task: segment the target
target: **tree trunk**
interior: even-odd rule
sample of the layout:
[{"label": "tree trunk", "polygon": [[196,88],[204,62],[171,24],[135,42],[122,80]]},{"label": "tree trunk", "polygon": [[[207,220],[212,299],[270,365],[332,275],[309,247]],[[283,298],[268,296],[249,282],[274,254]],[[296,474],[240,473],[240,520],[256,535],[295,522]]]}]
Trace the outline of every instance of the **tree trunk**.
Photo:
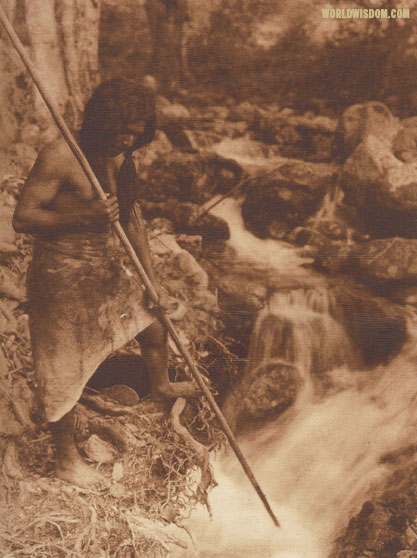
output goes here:
[{"label": "tree trunk", "polygon": [[[9,18],[67,124],[75,130],[80,126],[83,108],[85,103],[98,81],[98,41],[101,0],[3,0],[2,4]],[[28,143],[37,149],[57,134],[51,118],[31,79],[3,29],[0,28],[0,101],[2,109],[0,113],[0,148],[6,148],[15,142]]]}]

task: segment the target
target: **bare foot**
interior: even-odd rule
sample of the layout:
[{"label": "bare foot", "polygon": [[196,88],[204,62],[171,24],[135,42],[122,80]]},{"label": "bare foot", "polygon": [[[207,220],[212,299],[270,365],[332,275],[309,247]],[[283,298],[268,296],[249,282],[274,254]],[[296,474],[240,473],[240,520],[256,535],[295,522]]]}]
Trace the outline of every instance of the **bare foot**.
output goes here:
[{"label": "bare foot", "polygon": [[74,460],[62,462],[57,465],[56,474],[60,479],[83,488],[97,488],[104,484],[106,479],[103,475],[89,466],[79,457]]},{"label": "bare foot", "polygon": [[183,398],[199,397],[202,391],[191,382],[185,381],[181,382],[170,383],[165,386],[161,387],[155,387],[152,391],[152,396],[154,400],[163,399],[185,397]]}]

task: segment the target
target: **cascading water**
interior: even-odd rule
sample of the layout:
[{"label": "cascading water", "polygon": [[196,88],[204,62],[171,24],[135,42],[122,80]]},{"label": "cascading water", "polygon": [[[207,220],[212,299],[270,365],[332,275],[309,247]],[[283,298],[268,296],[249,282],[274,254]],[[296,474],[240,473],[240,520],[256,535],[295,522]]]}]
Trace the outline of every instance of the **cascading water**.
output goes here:
[{"label": "cascading water", "polygon": [[[315,297],[313,293],[285,293],[287,304],[279,304],[280,295],[275,299],[277,326],[267,341],[271,313],[262,311],[253,334],[250,365],[257,366],[260,360],[275,358],[277,350],[275,341],[287,320],[293,324],[293,331],[281,345],[287,358],[295,360],[306,380],[295,404],[281,416],[265,426],[242,437],[239,442],[260,483],[281,523],[280,530],[274,527],[233,455],[221,456],[214,465],[218,487],[213,490],[210,500],[213,511],[213,521],[209,520],[207,513],[200,511],[192,517],[190,524],[198,551],[192,552],[187,556],[238,558],[328,558],[335,538],[368,497],[373,486],[391,473],[390,464],[382,459],[387,454],[417,441],[417,396],[416,351],[417,329],[415,323],[409,325],[410,340],[406,348],[389,365],[370,370],[351,370],[340,362],[351,358],[351,346],[341,327],[336,324],[325,308],[330,299],[323,296]],[[330,377],[334,374],[333,383],[325,395],[317,396],[314,388],[316,364],[312,355],[321,353],[322,370],[335,366],[327,371]],[[305,319],[318,326],[310,328],[301,322],[301,301],[308,302],[311,315]]]},{"label": "cascading water", "polygon": [[209,496],[214,518],[209,520],[207,510],[197,510],[190,519],[188,526],[193,534],[196,548],[188,553],[182,549],[178,556],[208,558],[329,558],[336,538],[370,495],[373,488],[392,473],[390,462],[383,456],[417,442],[417,320],[411,317],[408,326],[409,340],[402,352],[387,365],[365,370],[345,330],[337,320],[337,307],[324,283],[311,278],[312,273],[301,267],[302,261],[291,246],[284,243],[257,239],[244,229],[237,200],[226,200],[214,209],[215,214],[226,219],[231,229],[231,243],[239,257],[255,264],[265,264],[281,273],[307,280],[304,286],[278,291],[272,295],[267,306],[259,313],[252,335],[248,360],[248,372],[254,373],[262,364],[285,361],[296,366],[302,379],[295,403],[281,415],[264,426],[241,436],[239,442],[282,526],[278,529],[274,526],[233,454],[218,456],[213,464],[218,485]]}]

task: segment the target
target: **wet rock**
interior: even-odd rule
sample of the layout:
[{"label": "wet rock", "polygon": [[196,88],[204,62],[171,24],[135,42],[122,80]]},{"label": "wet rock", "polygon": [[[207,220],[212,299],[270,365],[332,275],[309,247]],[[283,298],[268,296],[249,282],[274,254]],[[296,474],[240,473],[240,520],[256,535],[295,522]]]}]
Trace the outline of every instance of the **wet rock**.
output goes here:
[{"label": "wet rock", "polygon": [[173,103],[169,102],[166,98],[162,97],[158,97],[156,102],[157,110],[158,125],[162,126],[169,122],[176,121],[185,122],[189,121],[191,117],[190,113],[187,108],[182,105],[178,103]]},{"label": "wet rock", "polygon": [[150,201],[164,201],[170,198],[176,198],[181,201],[186,202],[203,203],[211,198],[215,193],[224,193],[231,189],[241,178],[243,172],[241,168],[236,162],[213,153],[207,154],[189,154],[174,152],[153,162],[149,170],[147,183],[143,185],[141,196]]},{"label": "wet rock", "polygon": [[319,249],[315,256],[313,264],[315,268],[321,271],[324,271],[330,275],[334,275],[345,272],[350,273],[350,263],[351,247],[346,245],[341,246],[337,244],[330,244],[329,241],[326,245],[325,242]]},{"label": "wet rock", "polygon": [[302,227],[297,227],[291,231],[290,235],[287,238],[288,241],[298,246],[303,246],[308,245],[323,249],[328,248],[330,244],[329,239],[319,231],[312,228],[306,227],[300,226]]},{"label": "wet rock", "polygon": [[353,266],[353,270],[363,281],[383,283],[412,283],[417,284],[417,239],[391,238],[379,239],[366,242],[359,244],[353,248],[350,257],[351,262]]},{"label": "wet rock", "polygon": [[173,235],[161,234],[150,241],[151,252],[156,255],[165,256],[181,274],[186,280],[196,287],[207,288],[209,283],[208,275],[204,269],[199,264],[192,254],[179,246]]},{"label": "wet rock", "polygon": [[417,157],[417,117],[413,117],[402,121],[400,128],[393,142],[393,154],[404,162],[414,161]]},{"label": "wet rock", "polygon": [[161,127],[163,131],[167,138],[174,147],[182,151],[189,152],[197,152],[196,148],[193,144],[192,138],[190,136],[189,132],[183,128],[182,124],[175,122],[170,122]]},{"label": "wet rock", "polygon": [[229,115],[229,119],[234,122],[239,122],[243,121],[252,124],[254,120],[257,107],[248,101],[245,101],[232,108]]},{"label": "wet rock", "polygon": [[389,146],[396,135],[399,129],[399,120],[395,118],[384,104],[376,101],[372,101],[363,103],[352,105],[343,113],[340,124],[341,132],[343,139],[344,153],[347,157],[361,143],[370,135],[372,135],[386,142]]},{"label": "wet rock", "polygon": [[370,234],[377,237],[400,236],[415,237],[417,233],[417,221],[415,216],[417,207],[417,161],[405,163],[395,157],[390,146],[386,141],[370,134],[355,150],[345,163],[342,170],[341,185],[345,193],[345,203],[356,208],[361,215]]},{"label": "wet rock", "polygon": [[287,160],[282,163],[271,173],[266,176],[253,179],[247,193],[246,198],[242,206],[242,214],[246,227],[259,236],[268,237],[268,227],[276,220],[286,223],[292,228],[300,225],[317,210],[326,192],[333,186],[338,175],[338,165],[323,163],[310,163],[292,160]]},{"label": "wet rock", "polygon": [[300,381],[298,369],[294,365],[283,362],[270,362],[262,365],[246,373],[240,385],[234,387],[224,403],[223,410],[232,428],[241,432],[263,423],[267,420],[278,416],[294,403],[296,398]]},{"label": "wet rock", "polygon": [[170,199],[165,202],[150,202],[145,200],[141,201],[142,210],[146,218],[162,217],[168,219],[172,222],[177,233],[182,233],[201,236],[205,242],[211,242],[229,239],[230,235],[229,227],[223,219],[207,214],[200,218],[199,216],[200,208],[197,204],[186,202],[180,202],[175,199]]},{"label": "wet rock", "polygon": [[190,253],[185,250],[182,250],[173,256],[173,262],[181,271],[184,275],[187,281],[188,281],[194,286],[204,287],[207,288],[209,283],[208,275],[201,267]]},{"label": "wet rock", "polygon": [[326,116],[317,116],[311,113],[307,113],[303,115],[297,115],[290,109],[279,110],[272,106],[269,110],[257,109],[251,128],[254,132],[256,138],[267,143],[273,143],[279,145],[282,155],[289,157],[295,157],[304,159],[313,157],[317,160],[328,160],[331,155],[334,137],[338,125],[337,121]]},{"label": "wet rock", "polygon": [[365,366],[373,366],[386,362],[392,357],[399,353],[407,338],[407,318],[406,311],[400,306],[378,296],[367,290],[345,284],[334,287],[332,291],[335,297],[337,310],[335,318],[343,324],[350,337],[360,349]]},{"label": "wet rock", "polygon": [[392,474],[378,490],[379,496],[365,502],[360,512],[352,518],[344,533],[336,542],[332,558],[355,558],[361,556],[366,556],[370,551],[375,558],[411,558],[416,554],[415,537],[414,533],[414,542],[410,530],[414,531],[416,527],[415,520],[417,478],[414,463],[410,465],[403,465]]},{"label": "wet rock", "polygon": [[173,151],[173,147],[166,134],[162,130],[157,130],[154,138],[151,144],[143,148],[136,150],[132,155],[139,177],[146,181],[147,177],[147,171],[151,164],[157,159],[162,156],[164,156]]},{"label": "wet rock", "polygon": [[199,109],[199,117],[205,120],[220,120],[225,121],[229,116],[229,112],[230,112],[228,108],[223,106],[208,106],[203,109]]}]

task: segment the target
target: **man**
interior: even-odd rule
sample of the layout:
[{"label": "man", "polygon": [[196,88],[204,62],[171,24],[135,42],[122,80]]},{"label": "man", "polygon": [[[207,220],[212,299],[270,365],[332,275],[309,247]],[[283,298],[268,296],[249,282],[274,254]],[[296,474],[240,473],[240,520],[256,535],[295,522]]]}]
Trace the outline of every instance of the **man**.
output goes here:
[{"label": "man", "polygon": [[137,201],[137,178],[131,155],[132,151],[151,142],[155,131],[155,109],[152,93],[135,83],[119,79],[105,83],[98,87],[86,107],[80,138],[80,144],[108,196],[107,201],[99,201],[79,164],[63,139],[59,139],[43,148],[28,178],[15,211],[13,223],[16,231],[36,235],[32,264],[28,277],[29,321],[38,395],[51,430],[57,451],[57,474],[61,479],[84,487],[97,484],[103,478],[82,460],[74,444],[74,407],[91,375],[108,354],[122,346],[134,337],[139,341],[143,358],[151,376],[152,395],[159,398],[196,396],[198,392],[190,382],[170,383],[168,375],[168,355],[167,336],[163,326],[147,308],[139,281],[123,262],[123,253],[109,225],[119,219],[143,266],[163,302],[163,296],[154,276],[146,232]]}]

